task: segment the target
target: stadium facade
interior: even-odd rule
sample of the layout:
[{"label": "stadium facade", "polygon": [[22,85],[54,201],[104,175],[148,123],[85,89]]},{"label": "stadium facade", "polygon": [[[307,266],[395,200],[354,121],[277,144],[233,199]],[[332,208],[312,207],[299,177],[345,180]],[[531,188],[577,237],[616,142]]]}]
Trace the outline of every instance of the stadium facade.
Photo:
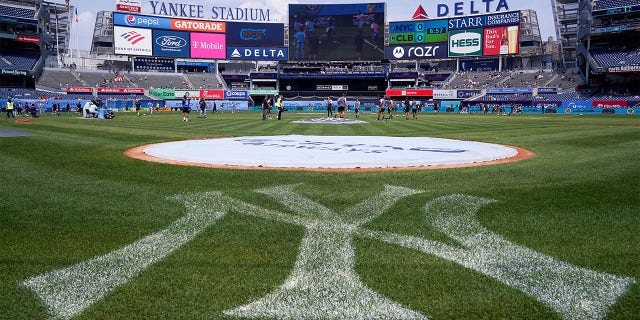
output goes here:
[{"label": "stadium facade", "polygon": [[[128,12],[106,11],[98,12],[90,52],[84,53],[69,49],[70,29],[76,8],[63,3],[35,0],[30,1],[5,1],[0,8],[0,31],[3,44],[2,86],[12,90],[10,95],[56,96],[60,98],[96,98],[118,100],[157,99],[172,100],[185,93],[212,99],[245,99],[258,103],[266,95],[282,94],[291,99],[314,99],[345,94],[372,100],[384,95],[400,98],[407,96],[431,100],[453,99],[463,103],[518,100],[536,101],[536,96],[544,101],[583,100],[597,100],[605,94],[609,100],[639,93],[640,8],[634,0],[551,0],[558,41],[542,41],[537,14],[534,10],[503,11],[420,20],[386,21],[386,3],[369,3],[342,5],[291,5],[287,24],[257,21],[216,21]],[[323,44],[319,51],[308,38]]]}]

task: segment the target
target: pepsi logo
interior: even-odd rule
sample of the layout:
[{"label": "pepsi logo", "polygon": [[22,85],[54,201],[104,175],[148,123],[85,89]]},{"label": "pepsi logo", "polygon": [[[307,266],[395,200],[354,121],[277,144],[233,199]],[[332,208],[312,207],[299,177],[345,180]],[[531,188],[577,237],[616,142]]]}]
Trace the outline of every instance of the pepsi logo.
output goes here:
[{"label": "pepsi logo", "polygon": [[128,15],[126,18],[126,22],[127,24],[133,26],[131,25],[135,25],[136,21],[136,20],[135,16],[131,15]]}]

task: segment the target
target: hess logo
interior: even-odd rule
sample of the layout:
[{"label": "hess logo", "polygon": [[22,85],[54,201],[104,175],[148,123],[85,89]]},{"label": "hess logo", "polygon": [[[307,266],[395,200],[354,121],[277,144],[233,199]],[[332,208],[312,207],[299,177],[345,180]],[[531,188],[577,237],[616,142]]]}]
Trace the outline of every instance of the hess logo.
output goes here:
[{"label": "hess logo", "polygon": [[459,33],[451,36],[449,41],[450,45],[450,49],[452,53],[465,54],[477,52],[481,49],[481,35],[478,33]]}]

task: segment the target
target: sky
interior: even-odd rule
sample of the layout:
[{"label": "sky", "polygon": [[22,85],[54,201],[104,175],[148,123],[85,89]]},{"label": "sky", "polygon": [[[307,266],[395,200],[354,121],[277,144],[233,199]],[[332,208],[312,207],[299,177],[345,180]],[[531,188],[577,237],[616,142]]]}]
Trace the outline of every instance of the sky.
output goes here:
[{"label": "sky", "polygon": [[[387,22],[394,21],[409,21],[420,4],[431,18],[437,18],[438,4],[446,5],[452,13],[454,10],[454,3],[463,3],[463,12],[469,15],[471,3],[473,3],[475,10],[484,13],[488,2],[491,11],[495,11],[500,2],[505,2],[510,10],[534,9],[537,13],[542,39],[546,40],[550,36],[555,38],[555,30],[551,8],[550,0],[435,0],[379,0],[374,2],[387,2]],[[294,0],[227,0],[223,1],[207,0],[175,0],[164,0],[164,2],[172,2],[201,4],[208,8],[215,6],[270,9],[271,22],[280,22],[284,23],[288,21],[288,4],[315,4],[330,3],[334,4],[363,3],[369,1],[321,0],[308,1]],[[115,11],[115,0],[71,0],[71,4],[77,8],[79,23],[72,26],[70,47],[75,50],[90,50],[91,42],[95,21],[96,13],[100,11]],[[140,0],[143,7],[150,7],[149,0]]]}]

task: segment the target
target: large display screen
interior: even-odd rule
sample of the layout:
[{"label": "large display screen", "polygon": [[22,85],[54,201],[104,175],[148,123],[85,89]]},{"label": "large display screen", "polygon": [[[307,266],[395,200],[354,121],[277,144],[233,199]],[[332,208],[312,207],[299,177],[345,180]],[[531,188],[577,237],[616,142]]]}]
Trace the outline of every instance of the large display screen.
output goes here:
[{"label": "large display screen", "polygon": [[389,46],[385,48],[385,59],[437,59],[449,57],[471,57],[519,54],[519,36],[521,15],[519,11],[511,11],[491,14],[468,16],[434,20],[389,22]]},{"label": "large display screen", "polygon": [[362,3],[360,4],[289,4],[289,60],[380,60],[384,58],[384,29],[386,13],[386,3]]}]

